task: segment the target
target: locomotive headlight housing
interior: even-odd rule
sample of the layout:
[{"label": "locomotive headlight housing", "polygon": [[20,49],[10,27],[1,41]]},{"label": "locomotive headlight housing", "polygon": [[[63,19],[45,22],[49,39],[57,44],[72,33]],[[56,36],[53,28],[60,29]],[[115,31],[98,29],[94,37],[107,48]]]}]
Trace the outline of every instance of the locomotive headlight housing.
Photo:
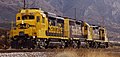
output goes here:
[{"label": "locomotive headlight housing", "polygon": [[33,40],[34,39],[37,37],[33,36]]},{"label": "locomotive headlight housing", "polygon": [[24,24],[24,21],[22,19],[22,24]]}]

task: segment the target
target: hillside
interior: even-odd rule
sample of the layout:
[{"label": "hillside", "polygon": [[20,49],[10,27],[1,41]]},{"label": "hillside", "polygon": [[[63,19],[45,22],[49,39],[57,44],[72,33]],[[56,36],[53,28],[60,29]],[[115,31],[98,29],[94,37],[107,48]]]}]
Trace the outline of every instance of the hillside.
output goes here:
[{"label": "hillside", "polygon": [[[0,18],[1,22],[0,23],[5,22],[3,21],[8,21],[15,20],[15,15],[18,11],[19,9],[23,8],[23,0],[0,0]],[[59,14],[59,15],[62,14],[60,11],[58,11],[52,6],[47,2],[43,0],[26,0],[26,7],[29,8],[42,8],[42,10],[51,12]]]},{"label": "hillside", "polygon": [[67,16],[73,18],[75,17],[75,7],[76,9],[77,20],[83,20],[89,23],[99,25],[105,26],[107,28],[109,37],[112,38],[120,38],[120,24],[119,26],[120,22],[120,18],[119,20],[120,16],[120,5],[119,7],[120,3],[120,0],[68,0],[70,1],[66,0],[48,0],[48,2],[63,13],[63,16]]},{"label": "hillside", "polygon": [[[108,36],[111,38],[120,38],[120,24],[119,26],[120,22],[120,18],[119,20],[120,16],[119,17],[120,13],[120,0],[68,0],[70,1],[66,0],[26,0],[26,7],[29,8],[33,7],[36,8],[42,8],[42,10],[50,12],[55,13],[58,15],[67,16],[73,18],[75,17],[75,10],[76,8],[76,13],[77,17],[76,15],[77,20],[83,20],[87,22],[92,24],[101,25],[106,27],[108,31]],[[15,21],[15,15],[18,11],[19,9],[23,8],[23,0],[0,0],[0,18],[1,22],[0,23],[0,27],[10,28],[10,24],[9,23],[13,20]],[[8,24],[6,24],[7,22]]]},{"label": "hillside", "polygon": [[[1,23],[0,21],[0,27],[7,29],[10,29],[11,23],[10,25],[11,21],[15,21],[15,18],[16,14],[19,10],[19,9],[23,8],[24,5],[22,4],[24,4],[23,1],[24,0],[0,0],[0,19]],[[26,8],[40,8],[45,11],[55,13],[59,15],[63,14],[62,13],[52,6],[47,2],[44,0],[26,0]]]}]

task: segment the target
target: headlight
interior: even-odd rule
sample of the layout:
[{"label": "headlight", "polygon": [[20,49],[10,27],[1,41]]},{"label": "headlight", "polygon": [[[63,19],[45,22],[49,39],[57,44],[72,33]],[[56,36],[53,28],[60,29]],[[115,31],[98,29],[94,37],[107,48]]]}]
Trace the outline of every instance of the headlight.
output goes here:
[{"label": "headlight", "polygon": [[35,38],[35,36],[32,37]]}]

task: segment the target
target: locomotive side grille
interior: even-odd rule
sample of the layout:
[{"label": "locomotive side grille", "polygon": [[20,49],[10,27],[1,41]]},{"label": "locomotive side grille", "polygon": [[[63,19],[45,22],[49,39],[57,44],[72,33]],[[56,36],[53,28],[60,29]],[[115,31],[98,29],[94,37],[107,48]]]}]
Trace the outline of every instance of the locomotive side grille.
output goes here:
[{"label": "locomotive side grille", "polygon": [[19,24],[16,26],[20,29],[25,29],[29,28],[29,25],[25,23],[23,24]]}]

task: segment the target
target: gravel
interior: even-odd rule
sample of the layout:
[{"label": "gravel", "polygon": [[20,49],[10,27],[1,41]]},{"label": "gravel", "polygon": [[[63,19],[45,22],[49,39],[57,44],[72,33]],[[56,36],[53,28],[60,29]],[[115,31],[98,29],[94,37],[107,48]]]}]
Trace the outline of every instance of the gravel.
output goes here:
[{"label": "gravel", "polygon": [[14,52],[15,53],[0,53],[0,57],[48,57],[48,55],[50,55],[52,53],[53,55],[53,52]]}]

